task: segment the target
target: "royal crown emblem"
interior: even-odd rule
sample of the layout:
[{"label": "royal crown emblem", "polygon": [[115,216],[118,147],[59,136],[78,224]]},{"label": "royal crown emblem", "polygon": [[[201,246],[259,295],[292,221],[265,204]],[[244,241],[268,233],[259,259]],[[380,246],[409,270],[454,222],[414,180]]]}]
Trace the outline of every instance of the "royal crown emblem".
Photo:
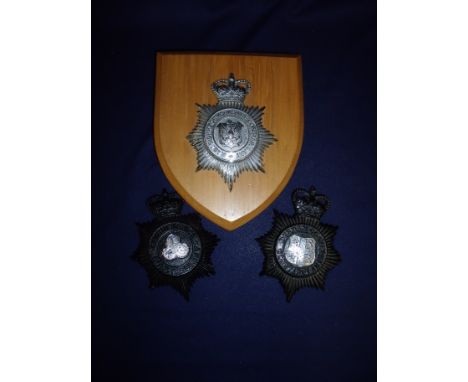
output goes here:
[{"label": "royal crown emblem", "polygon": [[160,167],[174,190],[195,210],[215,224],[229,231],[236,229],[255,218],[275,200],[287,184],[293,173],[301,151],[304,127],[301,56],[285,55],[217,53],[159,52],[156,57],[156,73],[154,115],[154,144]]},{"label": "royal crown emblem", "polygon": [[275,211],[273,228],[265,235],[257,239],[260,244],[265,257],[262,274],[278,279],[283,287],[287,300],[291,300],[296,291],[304,287],[312,287],[324,289],[326,274],[340,262],[340,256],[334,247],[333,242],[337,227],[319,222],[321,218],[330,205],[328,199],[325,195],[317,194],[315,188],[311,186],[310,190],[302,189],[296,189],[291,196],[295,212],[292,216]]},{"label": "royal crown emblem", "polygon": [[252,86],[248,80],[238,79],[231,73],[228,79],[221,79],[212,83],[211,89],[218,99],[217,105],[198,105],[198,120],[195,127],[187,137],[197,153],[197,159],[198,165],[196,170],[213,170],[219,173],[231,192],[234,183],[241,173],[245,171],[265,172],[263,161],[263,154],[266,148],[277,140],[269,131],[262,126],[262,118],[265,107],[245,106],[244,101],[246,96],[250,93]]}]

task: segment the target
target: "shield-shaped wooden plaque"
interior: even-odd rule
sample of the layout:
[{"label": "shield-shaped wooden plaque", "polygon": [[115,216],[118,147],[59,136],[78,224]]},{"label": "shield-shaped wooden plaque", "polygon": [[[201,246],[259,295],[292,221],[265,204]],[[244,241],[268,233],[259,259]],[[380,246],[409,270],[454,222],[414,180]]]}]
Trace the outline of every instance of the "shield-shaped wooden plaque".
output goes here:
[{"label": "shield-shaped wooden plaque", "polygon": [[[178,53],[157,53],[154,130],[155,148],[163,171],[174,189],[197,211],[216,224],[228,230],[233,230],[251,220],[271,204],[287,184],[294,170],[301,150],[303,133],[303,102],[301,60],[300,56],[286,55]],[[197,171],[197,154],[187,138],[197,123],[198,105],[208,104],[215,105],[217,100],[210,87],[214,81],[227,78],[233,72],[236,78],[249,80],[253,88],[245,99],[245,106],[264,106],[263,127],[273,134],[277,140],[263,152],[263,172],[243,171],[230,189],[216,171],[203,170]]]}]

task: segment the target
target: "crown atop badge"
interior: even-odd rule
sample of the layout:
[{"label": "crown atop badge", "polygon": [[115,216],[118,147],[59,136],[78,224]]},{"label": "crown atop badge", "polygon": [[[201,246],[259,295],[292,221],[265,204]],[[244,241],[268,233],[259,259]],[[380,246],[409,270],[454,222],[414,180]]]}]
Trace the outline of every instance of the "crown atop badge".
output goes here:
[{"label": "crown atop badge", "polygon": [[240,79],[235,79],[234,75],[235,74],[231,73],[228,79],[221,79],[216,81],[212,83],[211,88],[214,93],[218,99],[218,103],[225,103],[232,102],[243,103],[246,96],[251,90],[251,84],[248,80]]},{"label": "crown atop badge", "polygon": [[158,218],[162,218],[172,216],[176,216],[180,214],[182,209],[183,203],[181,199],[175,192],[169,193],[164,189],[162,193],[153,196],[149,199],[147,203],[148,207],[153,214]]},{"label": "crown atop badge", "polygon": [[325,195],[317,194],[315,189],[313,186],[308,190],[301,188],[295,190],[292,195],[292,200],[296,214],[311,217],[319,220],[329,207],[329,200]]}]

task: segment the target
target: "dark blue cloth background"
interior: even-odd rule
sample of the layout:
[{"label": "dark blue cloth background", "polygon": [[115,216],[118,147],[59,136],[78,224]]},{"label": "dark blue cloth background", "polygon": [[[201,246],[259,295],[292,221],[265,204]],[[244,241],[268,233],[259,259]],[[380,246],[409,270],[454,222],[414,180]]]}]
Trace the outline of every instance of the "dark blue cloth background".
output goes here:
[{"label": "dark blue cloth background", "polygon": [[[376,1],[251,1],[245,2],[199,1],[93,1],[92,7],[92,161],[92,364],[94,381],[289,381],[296,377],[312,381],[363,382],[376,380]],[[189,304],[169,286],[150,291],[144,270],[129,258],[139,242],[135,223],[151,219],[145,205],[146,198],[165,187],[171,189],[158,164],[153,145],[153,115],[155,52],[166,50],[224,51],[302,54],[303,64],[305,128],[303,149],[293,177],[280,197],[257,218],[233,232],[226,232],[205,219],[204,226],[222,239],[213,255],[216,276],[199,280],[193,287]],[[339,226],[335,245],[342,256],[342,263],[329,273],[325,292],[309,289],[300,290],[289,305],[277,280],[259,276],[263,259],[256,238],[271,228],[273,208],[291,213],[290,194],[295,187],[312,185],[331,199],[333,205],[322,220]],[[186,205],[184,212],[193,211]]]}]

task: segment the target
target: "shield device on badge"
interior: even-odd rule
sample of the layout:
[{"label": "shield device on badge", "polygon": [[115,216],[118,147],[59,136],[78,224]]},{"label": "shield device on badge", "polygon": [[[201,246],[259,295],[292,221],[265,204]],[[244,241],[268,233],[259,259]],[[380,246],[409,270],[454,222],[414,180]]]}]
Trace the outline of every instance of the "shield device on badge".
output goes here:
[{"label": "shield device on badge", "polygon": [[216,224],[228,230],[233,230],[251,220],[271,204],[287,184],[295,168],[302,145],[303,127],[302,75],[300,56],[288,55],[175,53],[157,53],[154,130],[155,147],[160,164],[171,185],[195,210]]}]

